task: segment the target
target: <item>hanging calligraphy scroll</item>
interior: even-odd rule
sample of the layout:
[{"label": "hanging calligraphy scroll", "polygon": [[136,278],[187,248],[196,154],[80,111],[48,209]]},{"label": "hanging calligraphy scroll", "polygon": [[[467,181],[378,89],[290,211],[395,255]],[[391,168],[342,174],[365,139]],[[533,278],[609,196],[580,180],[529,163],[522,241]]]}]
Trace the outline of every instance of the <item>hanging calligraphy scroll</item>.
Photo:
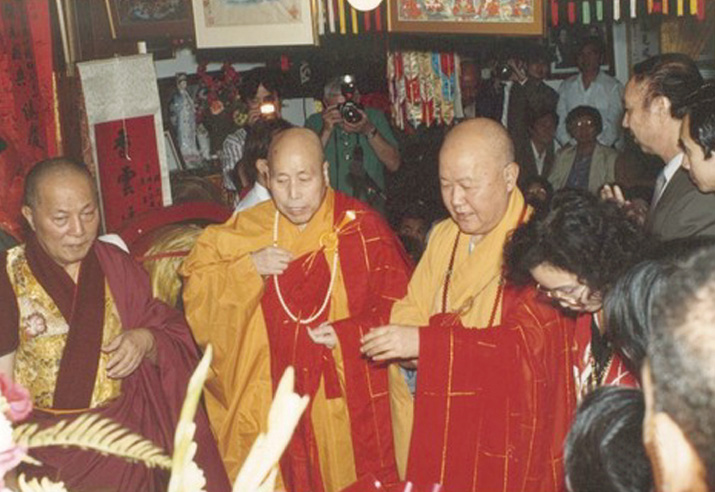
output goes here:
[{"label": "hanging calligraphy scroll", "polygon": [[145,212],[163,207],[161,175],[161,169],[154,130],[154,116],[143,116],[121,120],[117,120],[96,124],[94,128],[99,179],[102,199],[105,204],[112,204],[104,207],[104,219],[108,231],[116,231],[126,222]]},{"label": "hanging calligraphy scroll", "polygon": [[118,231],[125,222],[147,211],[171,205],[170,185],[159,96],[152,56],[144,55],[131,56],[83,63],[78,64],[87,116],[93,167],[100,191],[103,225],[106,232]]}]

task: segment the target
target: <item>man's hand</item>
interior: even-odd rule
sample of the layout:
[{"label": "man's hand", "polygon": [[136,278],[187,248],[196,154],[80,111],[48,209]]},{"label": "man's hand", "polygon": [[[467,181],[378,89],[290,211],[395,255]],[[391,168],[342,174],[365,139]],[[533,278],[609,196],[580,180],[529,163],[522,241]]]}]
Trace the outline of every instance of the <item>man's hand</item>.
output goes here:
[{"label": "man's hand", "polygon": [[379,361],[393,359],[414,359],[418,357],[419,353],[419,332],[418,327],[413,326],[395,325],[385,325],[385,326],[374,328],[362,338],[361,352],[368,357],[375,361]]},{"label": "man's hand", "polygon": [[138,328],[123,332],[107,344],[102,347],[102,351],[106,353],[111,354],[106,367],[109,378],[121,379],[126,377],[133,373],[141,363],[146,356],[155,362],[156,358],[156,349],[154,336],[148,329]]},{"label": "man's hand", "polygon": [[361,119],[355,123],[351,123],[343,120],[342,123],[343,130],[348,133],[353,133],[366,135],[372,132],[376,127],[370,122],[366,113],[362,109],[357,109],[358,113],[361,115]]},{"label": "man's hand", "polygon": [[252,125],[262,118],[262,114],[261,112],[260,105],[256,106],[248,109],[248,126]]},{"label": "man's hand", "polygon": [[323,131],[328,135],[330,134],[335,126],[342,123],[342,118],[337,108],[337,104],[325,107],[322,113],[323,125]]},{"label": "man's hand", "polygon": [[625,206],[627,202],[621,189],[618,185],[610,185],[606,184],[601,188],[600,192],[600,196],[602,200],[607,201],[613,201],[621,206]]},{"label": "man's hand", "polygon": [[313,329],[307,328],[308,334],[314,343],[323,345],[331,350],[337,345],[338,339],[335,331],[331,324],[325,322]]},{"label": "man's hand", "polygon": [[283,249],[274,246],[270,246],[254,252],[250,254],[256,271],[262,276],[273,275],[279,275],[284,272],[294,257],[291,253]]},{"label": "man's hand", "polygon": [[641,199],[630,200],[626,200],[621,188],[617,185],[605,185],[601,188],[600,193],[601,199],[614,202],[621,207],[629,218],[642,226],[645,223],[649,208],[648,204]]}]

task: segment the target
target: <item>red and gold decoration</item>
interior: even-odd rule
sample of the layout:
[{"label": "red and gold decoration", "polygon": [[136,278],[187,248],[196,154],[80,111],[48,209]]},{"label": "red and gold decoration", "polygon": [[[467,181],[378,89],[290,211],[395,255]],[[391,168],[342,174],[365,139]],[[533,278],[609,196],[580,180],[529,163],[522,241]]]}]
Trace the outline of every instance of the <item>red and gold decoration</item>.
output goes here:
[{"label": "red and gold decoration", "polygon": [[3,1],[0,7],[0,86],[0,198],[0,229],[19,237],[21,230],[20,205],[25,174],[33,164],[40,160],[56,154],[59,141],[56,107],[56,89],[53,68],[52,41],[49,9],[46,0],[29,0],[25,1]]},{"label": "red and gold decoration", "polygon": [[458,96],[456,71],[459,64],[458,56],[452,53],[406,51],[388,52],[387,71],[392,115],[394,124],[402,130],[408,124],[414,127],[422,125],[429,126],[453,123],[455,116],[455,103]]}]

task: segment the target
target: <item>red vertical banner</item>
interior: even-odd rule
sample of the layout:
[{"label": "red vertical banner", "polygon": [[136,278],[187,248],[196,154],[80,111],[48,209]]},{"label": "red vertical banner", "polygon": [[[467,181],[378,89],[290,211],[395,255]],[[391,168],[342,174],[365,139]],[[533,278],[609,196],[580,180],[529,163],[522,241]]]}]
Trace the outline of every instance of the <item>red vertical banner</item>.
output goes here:
[{"label": "red vertical banner", "polygon": [[162,182],[153,115],[125,119],[96,124],[94,128],[97,153],[97,166],[102,206],[106,231],[111,232],[118,231],[125,222],[144,212],[162,208]]},{"label": "red vertical banner", "polygon": [[0,229],[19,237],[22,231],[20,209],[24,177],[33,164],[55,153],[55,142],[54,95],[52,83],[53,62],[48,0],[1,0],[0,5],[0,76]]}]

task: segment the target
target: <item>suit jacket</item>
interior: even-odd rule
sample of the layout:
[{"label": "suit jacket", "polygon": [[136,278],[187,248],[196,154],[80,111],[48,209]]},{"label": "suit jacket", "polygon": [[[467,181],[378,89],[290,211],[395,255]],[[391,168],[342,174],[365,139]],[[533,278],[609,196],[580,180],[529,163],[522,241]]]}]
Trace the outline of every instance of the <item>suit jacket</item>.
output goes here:
[{"label": "suit jacket", "polygon": [[667,185],[654,210],[649,213],[646,222],[646,229],[659,239],[664,241],[673,239],[697,236],[715,236],[715,193],[703,193],[699,191],[690,179],[686,170],[680,168],[674,175]]},{"label": "suit jacket", "polygon": [[[618,157],[619,153],[613,149],[597,143],[593,153],[590,168],[588,190],[594,193],[598,193],[599,189],[605,184],[611,183],[615,181],[615,164]],[[565,187],[576,156],[576,146],[571,146],[563,149],[558,152],[551,172],[548,177],[549,182],[551,183],[555,191]]]},{"label": "suit jacket", "polygon": [[[527,118],[528,104],[526,93],[523,86],[517,82],[513,82],[510,90],[507,119],[507,129],[513,141],[516,148],[523,145],[528,142],[528,122]],[[500,87],[495,87],[492,85],[487,89],[479,94],[475,103],[477,116],[490,118],[500,122],[502,120],[504,93]]]},{"label": "suit jacket", "polygon": [[[519,183],[524,184],[531,178],[540,175],[537,168],[534,154],[530,144],[530,139],[525,144],[515,148],[517,162],[520,168]],[[552,169],[555,158],[555,146],[552,142],[552,145],[548,146],[546,152],[541,176],[548,177]]]},{"label": "suit jacket", "polygon": [[530,111],[539,114],[549,111],[556,111],[559,96],[555,90],[542,81],[529,78],[523,86]]}]

